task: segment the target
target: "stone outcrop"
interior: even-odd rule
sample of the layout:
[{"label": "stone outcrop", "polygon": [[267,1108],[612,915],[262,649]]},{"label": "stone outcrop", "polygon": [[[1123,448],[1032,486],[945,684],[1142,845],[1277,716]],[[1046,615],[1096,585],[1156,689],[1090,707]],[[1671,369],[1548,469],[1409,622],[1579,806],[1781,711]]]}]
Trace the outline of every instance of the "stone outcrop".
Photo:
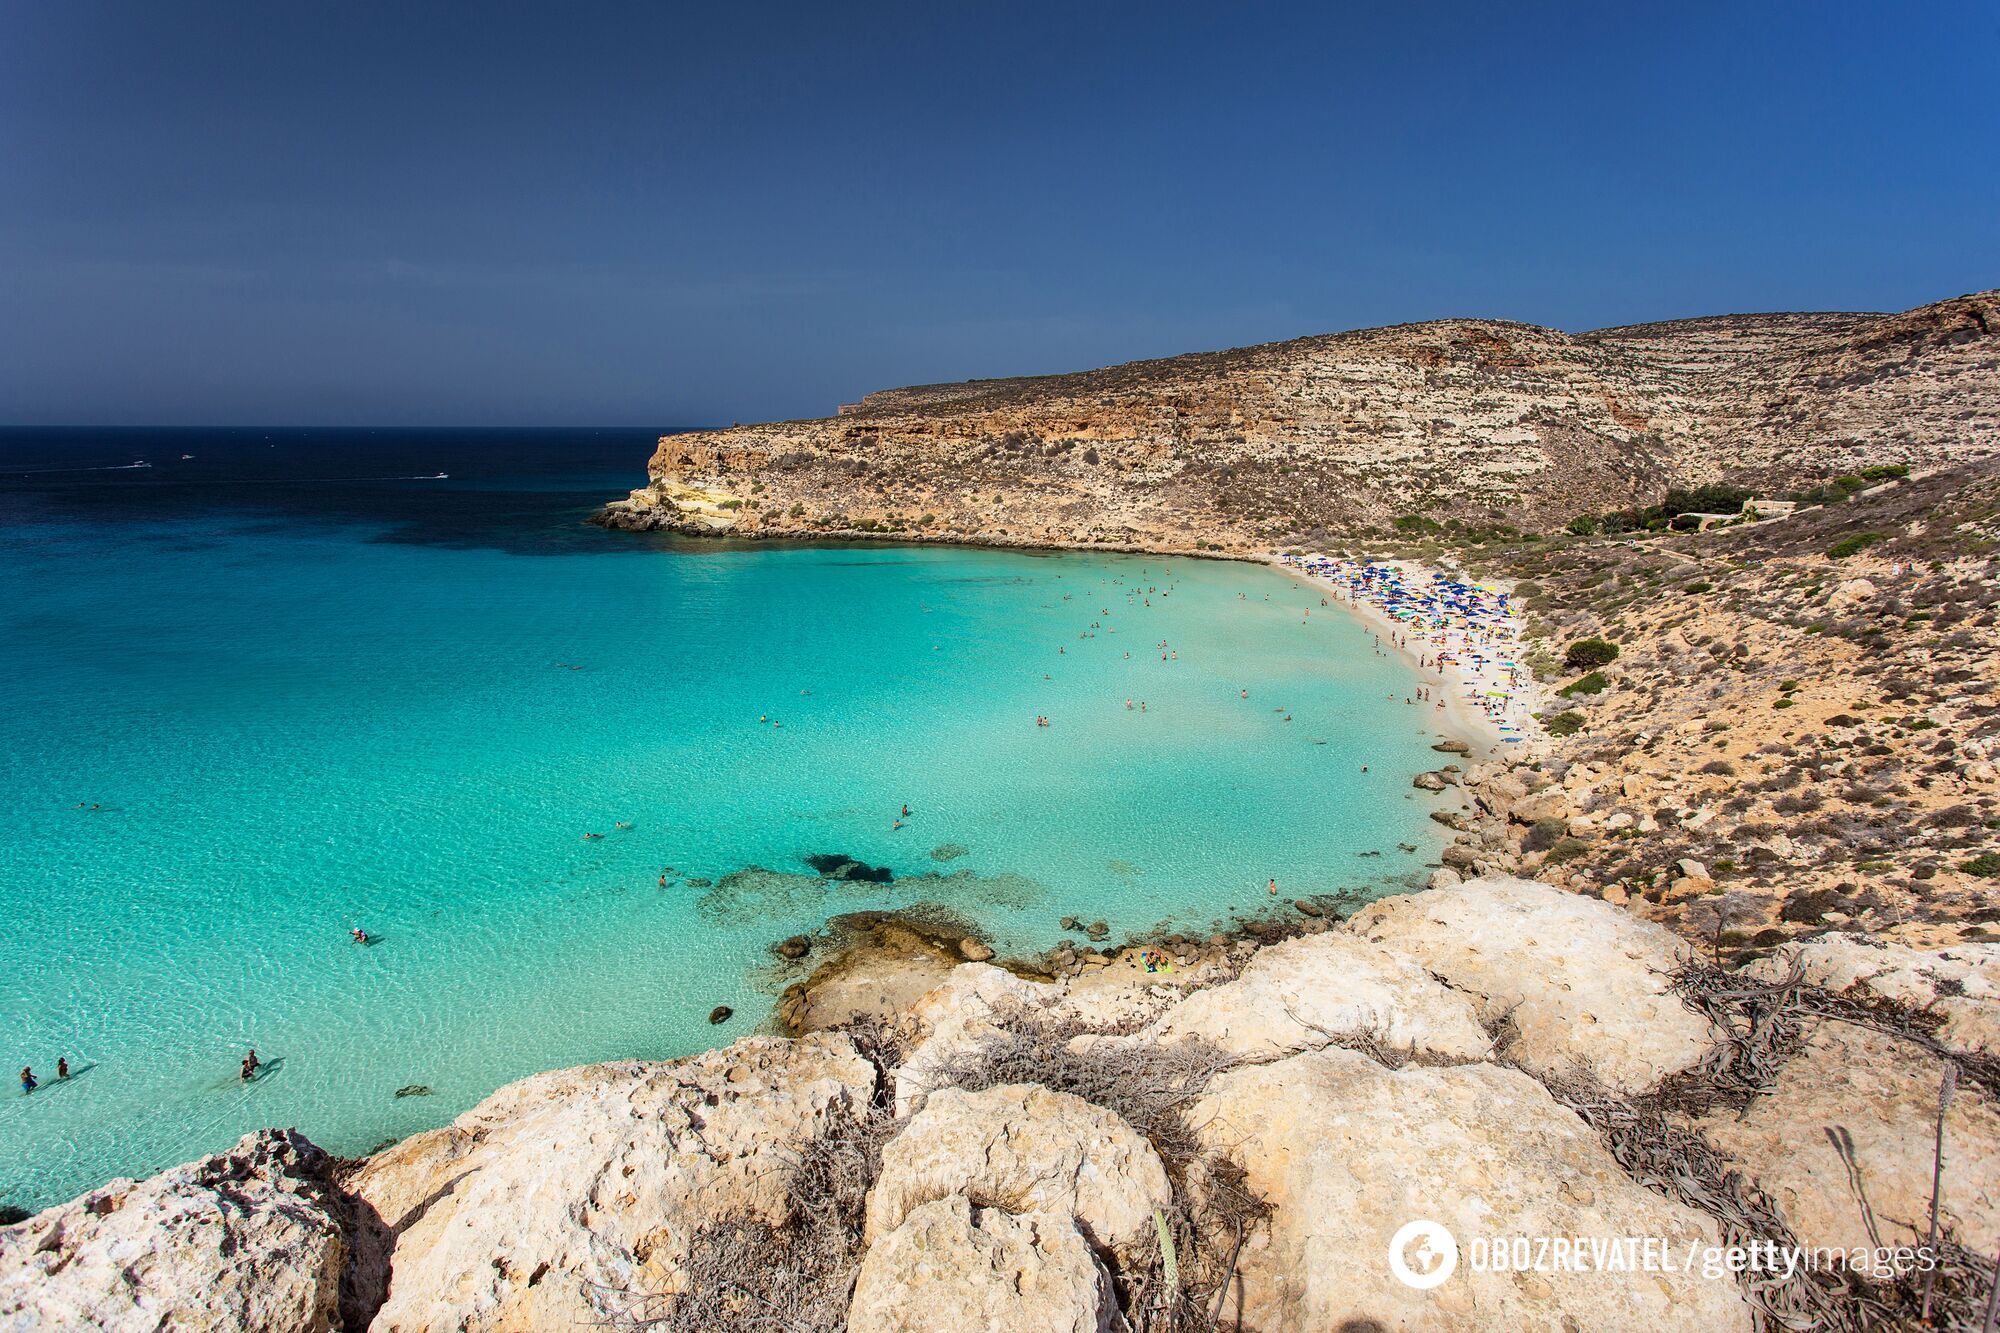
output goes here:
[{"label": "stone outcrop", "polygon": [[2000,943],[1968,943],[1937,950],[1925,950],[1843,934],[1828,934],[1814,938],[1777,958],[1758,964],[1757,971],[1768,978],[1784,974],[1795,957],[1803,979],[1812,985],[1867,1001],[1883,1001],[1942,1020],[1937,1035],[1946,1046],[1961,1053],[2000,1054]]},{"label": "stone outcrop", "polygon": [[239,1333],[321,1333],[342,1327],[340,1289],[349,1254],[350,1208],[331,1180],[333,1159],[292,1131],[266,1131],[248,1136],[231,1149],[139,1182],[123,1178],[0,1232],[0,1329],[93,1329],[116,1333],[148,1333],[161,1329]]},{"label": "stone outcrop", "polygon": [[664,436],[649,465],[650,485],[605,510],[611,526],[747,535],[883,535],[1002,544],[1095,544],[1242,551],[1386,526],[1419,502],[1429,515],[1552,529],[1576,514],[1652,502],[1667,488],[1736,474],[1762,483],[1809,483],[1880,459],[1876,437],[1894,439],[1898,460],[1923,468],[1988,454],[2000,414],[2000,294],[1982,292],[1896,315],[1740,316],[1574,334],[1508,322],[1466,319],[1374,329],[1046,377],[921,386],[871,394],[833,417]]},{"label": "stone outcrop", "polygon": [[795,1041],[754,1037],[679,1063],[622,1062],[538,1075],[503,1089],[444,1129],[418,1135],[372,1158],[351,1186],[396,1234],[388,1296],[372,1327],[380,1333],[461,1333],[586,1325],[617,1313],[610,1293],[672,1291],[693,1235],[706,1222],[737,1215],[781,1222],[789,1213],[789,1178],[800,1148],[842,1115],[866,1106],[876,1091],[877,1072],[844,1035],[816,1034]]},{"label": "stone outcrop", "polygon": [[[1714,1112],[1700,1125],[1709,1141],[1734,1157],[1781,1209],[1803,1245],[1851,1249],[1873,1247],[1868,1219],[1872,1215],[1881,1244],[1909,1247],[1925,1239],[1932,1184],[1935,1122],[1945,1063],[1909,1042],[1849,1023],[1830,1022],[1816,1030],[1804,1050],[1787,1063],[1772,1091],[1755,1099],[1742,1113]],[[2000,1246],[2000,1107],[1970,1085],[1956,1088],[1946,1120],[1946,1175],[1940,1216],[1964,1244],[1983,1254]],[[1835,1135],[1851,1144],[1855,1171],[1851,1176]]]},{"label": "stone outcrop", "polygon": [[881,1173],[867,1204],[866,1235],[871,1241],[897,1228],[916,1207],[959,1194],[982,1207],[998,1207],[1014,1213],[1054,1213],[1072,1220],[1092,1245],[1127,1258],[1145,1246],[1154,1209],[1166,1207],[1172,1198],[1164,1168],[1152,1146],[1114,1113],[1076,1097],[1028,1083],[970,1092],[939,1089],[883,1151]]},{"label": "stone outcrop", "polygon": [[1267,1059],[1346,1040],[1364,1038],[1390,1050],[1463,1063],[1485,1059],[1493,1047],[1469,998],[1439,983],[1410,959],[1353,934],[1330,933],[1306,936],[1259,950],[1234,981],[1194,992],[1129,1041],[1162,1042],[1196,1037],[1238,1057]]},{"label": "stone outcrop", "polygon": [[1351,929],[1367,939],[1408,956],[1424,969],[1475,1000],[1482,1019],[1512,1031],[1501,1052],[1545,1076],[1585,1075],[1622,1094],[1640,1092],[1699,1059],[1714,1041],[1706,1021],[1688,1009],[1669,989],[1668,976],[1687,954],[1686,945],[1665,929],[1641,921],[1598,900],[1574,896],[1530,880],[1482,880],[1379,901],[1355,916]]},{"label": "stone outcrop", "polygon": [[[1101,1333],[1124,1324],[1120,1302],[1160,1281],[1158,1226],[1179,1238],[1179,1279],[1206,1304],[1235,1252],[1227,1315],[1246,1333],[1308,1328],[1747,1328],[1744,1289],[1726,1272],[1683,1267],[1501,1271],[1471,1262],[1472,1246],[1510,1237],[1652,1238],[1678,1253],[1724,1239],[1708,1208],[1733,1165],[1805,1245],[1867,1244],[1856,1179],[1886,1244],[1914,1243],[1928,1220],[1933,1125],[1945,1062],[1922,1040],[1845,1022],[1822,1022],[1802,1048],[1767,1050],[1779,1072],[1744,1105],[1734,1084],[1661,1120],[1635,1100],[1622,1130],[1574,1097],[1576,1076],[1629,1095],[1695,1063],[1712,1034],[1663,984],[1678,942],[1604,902],[1513,879],[1480,879],[1376,904],[1349,922],[1277,943],[1222,946],[1162,983],[1129,953],[1050,982],[982,963],[957,963],[893,1027],[750,1039],[678,1062],[620,1062],[540,1075],[505,1088],[448,1127],[418,1135],[357,1164],[337,1164],[293,1133],[271,1132],[147,1182],[122,1181],[0,1232],[0,1327],[512,1333],[617,1323],[697,1297],[708,1312],[742,1304],[745,1271],[811,1291],[812,1326],[866,1330],[1051,1329]],[[1976,1032],[2000,1005],[1983,987],[1983,951],[1897,952],[1827,939],[1804,962],[1818,977],[1922,1027],[1947,1018]],[[2000,1119],[1985,1066],[1965,1061],[1947,1119],[1941,1221],[1957,1241],[1985,1253],[2000,1241]],[[1399,1282],[1388,1259],[1392,1236],[1425,1218],[1454,1235],[1461,1267],[1432,1290]],[[1653,1131],[1698,1134],[1714,1151],[1674,1159],[1703,1183],[1682,1193],[1657,1170],[1624,1171]],[[997,1040],[1033,1080],[978,1087],[983,1045]]]},{"label": "stone outcrop", "polygon": [[1749,1328],[1748,1312],[1734,1286],[1687,1273],[1649,1273],[1622,1280],[1595,1273],[1480,1273],[1467,1263],[1443,1286],[1423,1292],[1401,1284],[1387,1268],[1391,1238],[1407,1223],[1423,1218],[1444,1224],[1463,1250],[1476,1238],[1507,1236],[1672,1237],[1675,1244],[1716,1242],[1713,1220],[1653,1193],[1626,1176],[1594,1133],[1529,1076],[1493,1065],[1389,1070],[1358,1052],[1330,1048],[1222,1075],[1196,1110],[1206,1138],[1245,1169],[1249,1186],[1273,1206],[1271,1224],[1246,1243],[1241,1260],[1241,1315],[1245,1328],[1264,1330],[1364,1328],[1475,1330],[1502,1328]]},{"label": "stone outcrop", "polygon": [[1106,1333],[1116,1325],[1117,1310],[1108,1275],[1068,1217],[1059,1213],[1014,1214],[998,1208],[975,1208],[963,1195],[955,1195],[917,1207],[894,1229],[872,1246],[860,1268],[846,1326],[850,1333],[962,1333],[966,1330],[1034,1330],[1038,1333]]}]

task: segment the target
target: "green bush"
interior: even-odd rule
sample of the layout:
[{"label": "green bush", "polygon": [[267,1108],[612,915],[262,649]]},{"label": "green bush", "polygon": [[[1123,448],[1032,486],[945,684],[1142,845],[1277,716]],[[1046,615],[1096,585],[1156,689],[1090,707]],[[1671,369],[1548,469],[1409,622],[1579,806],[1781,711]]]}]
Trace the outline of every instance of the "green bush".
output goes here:
[{"label": "green bush", "polygon": [[1406,514],[1395,518],[1392,525],[1397,532],[1409,535],[1415,535],[1443,531],[1443,525],[1420,514]]},{"label": "green bush", "polygon": [[1567,650],[1564,664],[1572,669],[1589,669],[1606,665],[1618,658],[1620,650],[1618,645],[1599,638],[1586,638],[1572,643]]},{"label": "green bush", "polygon": [[1596,535],[1600,527],[1599,521],[1591,515],[1578,515],[1569,521],[1567,525],[1567,531],[1577,536],[1589,536]]},{"label": "green bush", "polygon": [[1585,720],[1583,714],[1573,711],[1566,711],[1544,719],[1544,726],[1549,735],[1557,737],[1566,737],[1574,735],[1581,730]]},{"label": "green bush", "polygon": [[1573,837],[1562,837],[1548,852],[1544,858],[1544,865],[1562,865],[1576,860],[1587,854],[1588,850],[1587,844]]},{"label": "green bush", "polygon": [[1609,680],[1602,672],[1592,671],[1566,685],[1556,692],[1561,696],[1567,698],[1582,695],[1593,695],[1601,693],[1608,686]]},{"label": "green bush", "polygon": [[1842,559],[1856,554],[1875,544],[1888,539],[1888,534],[1876,532],[1863,532],[1851,535],[1836,542],[1828,548],[1826,554],[1832,559]]},{"label": "green bush", "polygon": [[1963,872],[1977,877],[1991,879],[2000,878],[2000,853],[1986,852],[1960,863],[1958,868]]}]

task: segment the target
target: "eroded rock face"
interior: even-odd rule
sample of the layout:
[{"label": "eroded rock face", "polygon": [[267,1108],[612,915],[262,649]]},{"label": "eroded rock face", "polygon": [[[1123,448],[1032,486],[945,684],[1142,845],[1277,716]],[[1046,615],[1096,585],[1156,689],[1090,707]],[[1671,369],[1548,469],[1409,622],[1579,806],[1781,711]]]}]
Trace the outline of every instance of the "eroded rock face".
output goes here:
[{"label": "eroded rock face", "polygon": [[1073,1219],[1092,1244],[1121,1255],[1135,1253],[1147,1243],[1153,1208],[1165,1206],[1172,1198],[1164,1167],[1151,1145],[1117,1114],[1071,1095],[1028,1083],[970,1092],[940,1088],[883,1151],[881,1172],[867,1203],[866,1237],[872,1242],[898,1227],[917,1207],[960,1194],[980,1205],[1018,1213],[1049,1212]]},{"label": "eroded rock face", "polygon": [[[1884,1245],[1913,1245],[1925,1239],[1931,1194],[1935,1122],[1944,1062],[1909,1042],[1857,1025],[1829,1021],[1785,1067],[1771,1093],[1756,1098],[1741,1115],[1717,1111],[1699,1126],[1714,1145],[1733,1156],[1753,1180],[1777,1201],[1803,1245],[1854,1249],[1874,1246],[1846,1167],[1827,1130],[1844,1131],[1851,1141],[1863,1189]],[[1983,1254],[2000,1245],[2000,1108],[1963,1082],[1956,1090],[1946,1122],[1946,1173],[1940,1213],[1964,1244]]]},{"label": "eroded rock face", "polygon": [[1269,1058],[1319,1047],[1344,1037],[1364,1034],[1387,1047],[1451,1061],[1475,1061],[1487,1057],[1492,1046],[1469,999],[1434,980],[1410,959],[1352,934],[1327,933],[1290,940],[1259,950],[1236,980],[1190,994],[1131,1041],[1162,1041],[1198,1037],[1242,1058]]},{"label": "eroded rock face", "polygon": [[1195,1111],[1206,1141],[1244,1166],[1249,1187],[1274,1208],[1268,1226],[1253,1232],[1242,1252],[1240,1310],[1244,1327],[1262,1331],[1357,1328],[1485,1329],[1744,1329],[1751,1319],[1734,1283],[1684,1272],[1607,1275],[1478,1273],[1462,1258],[1456,1275],[1428,1292],[1402,1285],[1388,1269],[1389,1240],[1409,1221],[1429,1218],[1450,1229],[1463,1253],[1476,1236],[1668,1236],[1673,1244],[1717,1242],[1712,1220],[1641,1187],[1624,1174],[1594,1132],[1519,1071],[1488,1065],[1388,1069],[1357,1052],[1330,1048],[1228,1073],[1217,1079]]},{"label": "eroded rock face", "polygon": [[1496,1023],[1508,1018],[1517,1032],[1502,1052],[1544,1075],[1588,1074],[1621,1094],[1637,1093],[1695,1062],[1713,1041],[1709,1025],[1668,990],[1667,977],[1688,947],[1670,932],[1602,902],[1529,881],[1493,878],[1379,901],[1355,916],[1349,928],[1370,940],[1406,955],[1447,984],[1473,997],[1483,1020]]},{"label": "eroded rock face", "polygon": [[1757,966],[1758,974],[1772,978],[1785,972],[1791,954],[1797,957],[1805,981],[1831,991],[1847,993],[1859,999],[1887,1001],[1944,1019],[1937,1036],[1947,1047],[1965,1053],[2000,1054],[2000,943],[1962,944],[1939,950],[1923,950],[1841,934],[1826,934],[1806,942],[1783,957],[1765,960]]},{"label": "eroded rock face", "polygon": [[345,1202],[330,1181],[332,1158],[293,1131],[268,1130],[245,1137],[231,1150],[168,1171],[143,1182],[121,1179],[0,1232],[0,1326],[12,1330],[93,1328],[118,1333],[149,1333],[162,1329],[252,1333],[320,1333],[337,1327],[341,1277],[348,1255]]},{"label": "eroded rock face", "polygon": [[603,1291],[672,1291],[691,1236],[705,1224],[733,1214],[783,1221],[796,1151],[847,1109],[864,1106],[876,1088],[876,1070],[843,1035],[816,1034],[793,1041],[759,1036],[676,1063],[621,1062],[538,1075],[504,1088],[448,1127],[415,1136],[371,1159],[350,1185],[397,1234],[389,1296],[371,1328],[381,1333],[561,1328],[600,1322],[613,1312]]},{"label": "eroded rock face", "polygon": [[858,1274],[848,1319],[849,1333],[1104,1333],[1113,1328],[1117,1310],[1107,1274],[1066,1213],[1033,1212],[1017,1215],[998,1208],[976,1208],[961,1194],[919,1206],[868,1251]]}]

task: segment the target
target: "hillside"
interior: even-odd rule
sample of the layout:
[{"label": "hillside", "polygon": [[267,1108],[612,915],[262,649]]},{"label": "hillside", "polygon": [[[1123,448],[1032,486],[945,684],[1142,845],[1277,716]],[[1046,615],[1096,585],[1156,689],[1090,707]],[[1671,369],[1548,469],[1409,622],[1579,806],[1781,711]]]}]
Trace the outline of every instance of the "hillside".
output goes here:
[{"label": "hillside", "polygon": [[1452,320],[1338,334],[1053,376],[921,386],[873,393],[830,417],[665,436],[650,463],[651,485],[605,510],[609,526],[752,535],[877,534],[959,541],[1248,551],[1379,531],[1404,514],[1548,531],[1578,513],[1653,502],[1669,487],[1730,478],[1785,489],[1872,462],[1901,462],[1923,470],[1991,452],[2000,416],[2000,293],[1987,291],[1896,315],[1794,314],[1715,317],[1573,334],[1493,320]]}]

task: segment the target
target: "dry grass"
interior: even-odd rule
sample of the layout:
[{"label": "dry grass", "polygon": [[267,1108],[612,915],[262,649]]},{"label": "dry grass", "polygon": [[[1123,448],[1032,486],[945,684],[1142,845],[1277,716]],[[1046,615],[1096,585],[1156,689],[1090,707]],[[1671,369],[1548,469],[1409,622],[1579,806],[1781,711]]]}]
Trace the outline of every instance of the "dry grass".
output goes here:
[{"label": "dry grass", "polygon": [[998,1033],[951,1070],[951,1085],[970,1091],[1014,1083],[1032,1083],[1076,1096],[1116,1113],[1151,1143],[1165,1165],[1173,1200],[1163,1214],[1173,1262],[1156,1238],[1142,1259],[1113,1273],[1120,1302],[1133,1333],[1205,1333],[1223,1327],[1221,1315],[1241,1238],[1267,1214],[1266,1205],[1247,1188],[1240,1167],[1203,1145],[1189,1114],[1213,1077],[1237,1065],[1237,1059],[1200,1040],[1155,1044],[1091,1043],[1079,1053],[1069,1043],[1089,1030],[1072,1024],[1041,1022],[1018,1012],[1000,1016]]},{"label": "dry grass", "polygon": [[880,1107],[838,1114],[824,1131],[798,1151],[792,1169],[789,1215],[777,1224],[758,1217],[720,1218],[692,1237],[681,1289],[669,1295],[599,1287],[593,1294],[613,1314],[603,1322],[609,1327],[665,1333],[836,1333],[844,1327],[861,1256],[865,1199],[879,1171],[882,1146],[895,1124]]}]

